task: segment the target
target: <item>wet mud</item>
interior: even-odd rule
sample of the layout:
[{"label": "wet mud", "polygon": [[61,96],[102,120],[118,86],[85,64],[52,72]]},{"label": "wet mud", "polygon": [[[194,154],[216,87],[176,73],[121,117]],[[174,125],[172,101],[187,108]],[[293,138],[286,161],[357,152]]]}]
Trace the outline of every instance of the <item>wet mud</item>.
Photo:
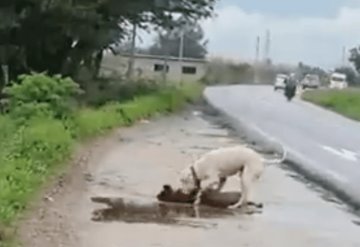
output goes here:
[{"label": "wet mud", "polygon": [[[151,223],[173,225],[186,225],[186,219],[218,219],[228,217],[233,217],[241,213],[240,211],[216,208],[205,206],[201,206],[196,210],[191,204],[179,203],[168,203],[153,201],[144,201],[141,203],[137,201],[128,201],[124,198],[93,197],[91,201],[98,203],[105,204],[106,206],[102,208],[95,209],[92,214],[92,220],[98,222],[110,222],[117,221],[129,223]],[[190,227],[193,224],[189,224]]]}]

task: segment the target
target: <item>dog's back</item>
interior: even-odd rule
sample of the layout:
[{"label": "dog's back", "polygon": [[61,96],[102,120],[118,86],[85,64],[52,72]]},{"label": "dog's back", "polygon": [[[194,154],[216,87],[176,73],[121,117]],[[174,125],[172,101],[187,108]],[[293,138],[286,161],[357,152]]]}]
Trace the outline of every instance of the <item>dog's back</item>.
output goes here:
[{"label": "dog's back", "polygon": [[255,151],[245,146],[238,145],[238,146],[220,148],[209,152],[196,161],[194,165],[196,168],[200,178],[202,174],[208,174],[209,170],[213,170],[220,174],[217,174],[222,177],[226,177],[234,175],[242,169],[249,163],[253,163],[255,164],[250,166],[261,166],[262,164],[261,156]]}]

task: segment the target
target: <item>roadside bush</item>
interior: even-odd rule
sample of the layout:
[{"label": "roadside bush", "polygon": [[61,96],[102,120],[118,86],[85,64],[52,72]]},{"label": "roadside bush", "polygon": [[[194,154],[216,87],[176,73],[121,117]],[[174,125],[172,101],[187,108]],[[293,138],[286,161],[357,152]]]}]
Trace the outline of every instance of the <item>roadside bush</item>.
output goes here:
[{"label": "roadside bush", "polygon": [[64,78],[58,75],[51,77],[43,73],[34,73],[29,75],[23,75],[19,76],[18,81],[14,82],[3,90],[6,96],[5,104],[7,111],[17,118],[29,119],[30,117],[38,115],[52,115],[56,118],[61,118],[70,114],[74,108],[75,104],[75,97],[81,93],[79,86],[71,78]]},{"label": "roadside bush", "polygon": [[79,110],[73,118],[69,120],[70,128],[72,134],[74,138],[79,139],[84,139],[101,134],[110,129],[114,128],[114,127],[123,125],[124,121],[121,115],[115,111],[109,110],[104,107],[100,109],[87,109],[87,108]]},{"label": "roadside bush", "polygon": [[360,121],[360,89],[351,88],[343,90],[332,90],[328,89],[324,90],[320,90],[306,91],[302,97],[303,99],[331,110],[350,118]]},{"label": "roadside bush", "polygon": [[12,120],[9,116],[1,116],[0,114],[0,152],[2,149],[2,144],[6,144],[7,141],[16,130],[16,126]]},{"label": "roadside bush", "polygon": [[250,64],[244,63],[240,63],[232,61],[219,58],[214,58],[216,59],[211,60],[207,66],[207,70],[206,74],[203,79],[204,83],[208,85],[223,84],[241,84],[252,83],[254,80],[254,68]]},{"label": "roadside bush", "polygon": [[49,118],[33,118],[26,126],[20,127],[14,132],[0,151],[0,202],[0,222],[10,223],[26,206],[27,202],[39,186],[54,169],[59,164],[63,163],[69,156],[72,150],[73,141],[69,133],[61,122],[57,120]]},{"label": "roadside bush", "polygon": [[104,105],[110,101],[114,101],[121,102],[131,100],[135,96],[145,95],[156,92],[162,89],[162,85],[154,80],[140,79],[129,81],[119,78],[102,78],[95,81],[91,81],[88,83],[84,83],[84,89],[85,93],[81,99],[84,104],[98,107]]},{"label": "roadside bush", "polygon": [[0,116],[0,170],[0,221],[2,226],[7,227],[16,220],[20,213],[24,210],[34,195],[51,174],[55,173],[70,156],[77,141],[96,136],[116,127],[129,125],[140,119],[148,117],[158,112],[174,111],[184,105],[188,100],[194,100],[202,94],[202,87],[194,84],[178,88],[168,89],[145,96],[140,96],[131,101],[120,103],[115,102],[107,104],[97,109],[78,109],[72,116],[65,119],[57,119],[50,116],[31,117],[25,125],[14,124],[14,119],[7,116]]},{"label": "roadside bush", "polygon": [[203,85],[199,83],[189,83],[181,86],[178,90],[180,90],[181,95],[183,95],[189,103],[193,103],[199,99],[204,89],[204,85]]},{"label": "roadside bush", "polygon": [[177,88],[170,88],[158,91],[149,95],[137,96],[133,100],[121,103],[115,102],[111,102],[97,109],[91,109],[87,108],[79,110],[73,118],[66,122],[66,124],[75,138],[85,139],[95,135],[101,134],[108,130],[117,126],[127,126],[141,119],[149,117],[158,112],[172,112],[178,109],[187,102],[192,102],[197,99],[201,95],[203,88],[201,84],[190,84]]}]

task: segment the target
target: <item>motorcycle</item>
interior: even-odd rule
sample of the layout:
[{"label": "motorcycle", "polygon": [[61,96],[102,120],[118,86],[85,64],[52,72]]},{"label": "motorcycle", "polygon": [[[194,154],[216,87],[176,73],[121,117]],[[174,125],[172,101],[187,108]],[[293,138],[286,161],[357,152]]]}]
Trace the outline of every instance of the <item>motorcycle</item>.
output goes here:
[{"label": "motorcycle", "polygon": [[296,94],[296,83],[290,83],[289,80],[286,84],[284,92],[284,94],[288,101],[290,102]]}]

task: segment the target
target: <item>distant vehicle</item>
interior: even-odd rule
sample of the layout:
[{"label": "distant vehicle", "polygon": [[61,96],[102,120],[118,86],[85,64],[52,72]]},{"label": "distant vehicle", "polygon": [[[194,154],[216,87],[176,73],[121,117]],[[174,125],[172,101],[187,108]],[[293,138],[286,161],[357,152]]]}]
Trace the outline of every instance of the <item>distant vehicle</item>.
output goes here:
[{"label": "distant vehicle", "polygon": [[278,74],[276,77],[274,85],[274,89],[275,91],[279,89],[285,89],[285,82],[288,77],[286,74]]},{"label": "distant vehicle", "polygon": [[330,77],[330,85],[329,85],[331,89],[343,89],[348,87],[347,79],[345,74],[339,73],[332,73]]},{"label": "distant vehicle", "polygon": [[307,74],[301,82],[301,85],[303,89],[310,88],[315,88],[315,89],[320,87],[320,79],[318,75],[311,74]]}]

